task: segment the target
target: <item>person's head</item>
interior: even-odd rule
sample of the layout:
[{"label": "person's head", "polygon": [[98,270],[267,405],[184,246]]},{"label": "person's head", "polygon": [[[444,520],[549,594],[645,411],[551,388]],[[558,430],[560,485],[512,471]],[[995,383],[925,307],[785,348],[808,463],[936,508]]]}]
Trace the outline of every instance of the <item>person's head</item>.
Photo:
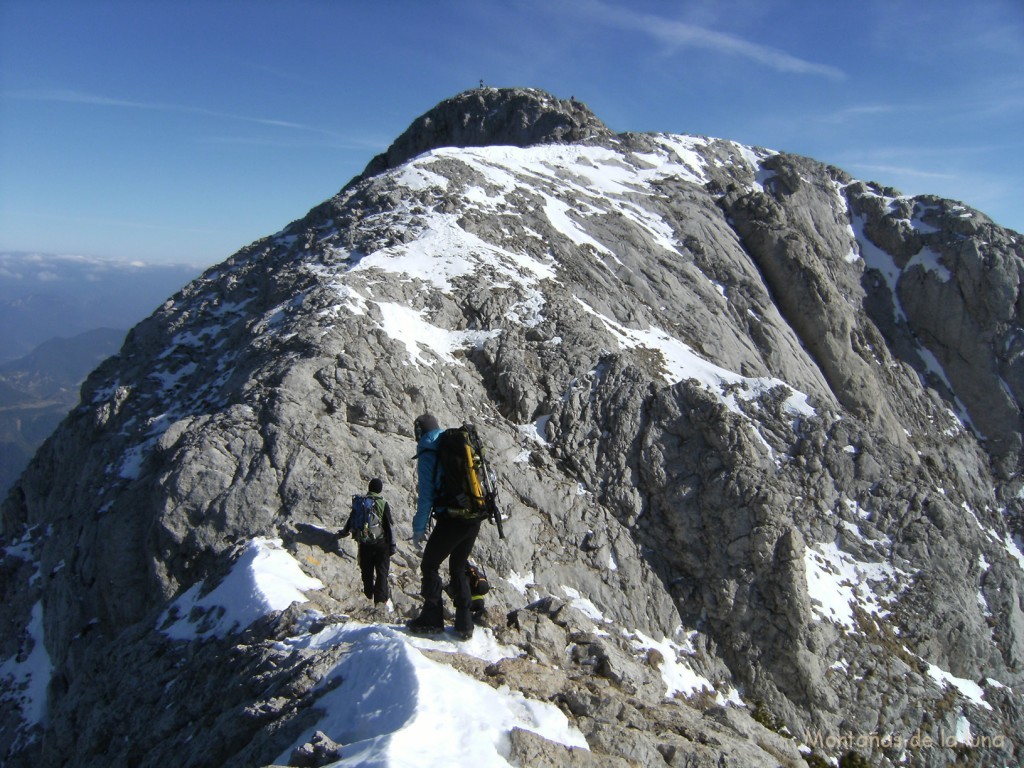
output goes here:
[{"label": "person's head", "polygon": [[439,429],[439,423],[436,418],[432,414],[426,413],[414,419],[414,432],[417,442],[426,434],[431,431]]},{"label": "person's head", "polygon": [[369,483],[368,489],[369,493],[381,493],[383,486],[382,480],[379,478],[373,478]]}]

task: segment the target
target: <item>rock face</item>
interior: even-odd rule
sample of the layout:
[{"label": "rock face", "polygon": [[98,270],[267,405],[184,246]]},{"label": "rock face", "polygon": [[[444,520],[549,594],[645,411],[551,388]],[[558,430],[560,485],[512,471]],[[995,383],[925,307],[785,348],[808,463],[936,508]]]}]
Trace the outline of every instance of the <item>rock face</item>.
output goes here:
[{"label": "rock face", "polygon": [[[492,575],[494,635],[526,655],[487,666],[465,656],[452,661],[477,678],[560,706],[587,739],[591,752],[569,749],[522,730],[509,733],[506,758],[521,765],[795,765],[854,752],[878,765],[1012,764],[1024,746],[1024,559],[1021,548],[1022,239],[964,205],[931,197],[907,198],[809,159],[712,139],[666,134],[612,134],[582,104],[520,89],[475,89],[443,103],[419,119],[344,190],[277,234],[245,248],[186,287],[130,333],[120,353],[100,366],[83,387],[83,401],[42,448],[3,506],[0,753],[7,765],[266,765],[314,722],[321,680],[346,649],[281,655],[280,640],[302,630],[301,610],[274,612],[227,638],[182,642],[157,629],[171,601],[196,585],[216,585],[247,540],[274,537],[327,589],[308,595],[323,622],[360,610],[355,565],[308,531],[341,528],[348,498],[379,476],[406,537],[414,506],[412,418],[429,410],[446,426],[468,420],[479,425],[498,471],[507,540],[486,525],[475,554]],[[397,616],[417,609],[418,554],[403,537],[393,564]],[[346,748],[326,731],[294,753],[293,764],[325,764]],[[664,669],[681,662],[706,683],[668,697]],[[187,701],[167,702],[170,688],[191,691]]]}]

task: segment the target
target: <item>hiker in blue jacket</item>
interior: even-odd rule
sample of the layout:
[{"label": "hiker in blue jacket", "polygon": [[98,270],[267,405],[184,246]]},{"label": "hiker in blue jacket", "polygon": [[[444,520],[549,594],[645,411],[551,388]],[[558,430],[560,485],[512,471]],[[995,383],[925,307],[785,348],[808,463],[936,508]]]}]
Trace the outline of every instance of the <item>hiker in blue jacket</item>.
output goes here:
[{"label": "hiker in blue jacket", "polygon": [[[414,544],[421,545],[425,543],[421,565],[423,606],[419,615],[408,623],[409,630],[414,633],[427,634],[442,632],[444,628],[443,583],[440,575],[440,566],[446,558],[449,562],[452,596],[455,607],[454,631],[463,639],[472,637],[474,625],[471,609],[472,602],[466,567],[481,526],[481,519],[471,520],[448,514],[446,509],[435,507],[440,471],[437,454],[437,441],[442,432],[436,418],[428,413],[417,418],[414,423],[414,431],[417,441],[417,468],[418,490],[417,508],[412,523]],[[427,538],[426,530],[432,515],[436,523]]]}]

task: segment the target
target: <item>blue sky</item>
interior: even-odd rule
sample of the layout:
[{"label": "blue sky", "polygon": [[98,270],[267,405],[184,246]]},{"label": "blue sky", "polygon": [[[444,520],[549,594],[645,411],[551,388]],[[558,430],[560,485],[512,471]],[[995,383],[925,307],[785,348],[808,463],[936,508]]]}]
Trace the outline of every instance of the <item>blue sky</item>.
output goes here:
[{"label": "blue sky", "polygon": [[443,99],[476,85],[527,86],[582,100],[612,129],[702,134],[814,157],[910,194],[933,193],[964,201],[1006,226],[1024,232],[1024,3],[1020,0],[863,0],[855,4],[812,0],[739,0],[676,2],[645,0],[457,0],[366,2],[334,0],[0,0],[0,248],[210,266],[261,236],[274,233],[343,187],[418,116]]}]

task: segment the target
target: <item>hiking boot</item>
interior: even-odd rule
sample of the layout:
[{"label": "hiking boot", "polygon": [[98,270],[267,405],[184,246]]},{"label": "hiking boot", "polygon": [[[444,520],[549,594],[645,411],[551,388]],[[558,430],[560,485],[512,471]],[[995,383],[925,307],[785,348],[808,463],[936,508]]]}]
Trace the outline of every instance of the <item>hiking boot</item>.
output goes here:
[{"label": "hiking boot", "polygon": [[416,634],[430,634],[443,632],[444,626],[444,614],[442,605],[432,603],[428,603],[423,606],[418,616],[407,623],[409,630]]},{"label": "hiking boot", "polygon": [[443,623],[421,616],[407,622],[406,627],[410,633],[418,635],[429,635],[442,633],[444,629]]},{"label": "hiking boot", "polygon": [[444,610],[441,602],[435,602],[427,601],[423,606],[418,616],[407,623],[408,630],[415,634],[431,634],[443,632],[444,628]]},{"label": "hiking boot", "polygon": [[471,638],[473,634],[474,628],[471,611],[457,607],[453,629],[456,635],[463,640],[467,640]]}]

